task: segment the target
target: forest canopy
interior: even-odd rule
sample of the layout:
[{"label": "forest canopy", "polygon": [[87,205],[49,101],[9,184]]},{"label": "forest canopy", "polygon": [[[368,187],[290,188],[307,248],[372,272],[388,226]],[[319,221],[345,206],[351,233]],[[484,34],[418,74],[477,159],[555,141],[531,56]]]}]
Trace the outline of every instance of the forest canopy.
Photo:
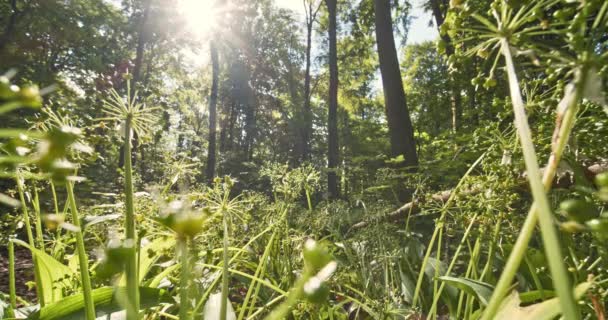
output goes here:
[{"label": "forest canopy", "polygon": [[[605,319],[608,296],[608,89],[608,1],[597,0],[0,0],[0,319],[237,319]],[[426,19],[424,31],[416,19]]]}]

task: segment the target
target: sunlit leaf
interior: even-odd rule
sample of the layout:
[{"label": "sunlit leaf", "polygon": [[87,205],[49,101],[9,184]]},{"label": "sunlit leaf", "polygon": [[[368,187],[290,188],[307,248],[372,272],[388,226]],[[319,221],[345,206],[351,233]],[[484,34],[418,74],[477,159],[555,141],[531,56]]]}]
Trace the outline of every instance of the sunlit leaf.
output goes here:
[{"label": "sunlit leaf", "polygon": [[[560,315],[562,311],[559,299],[555,298],[526,307],[521,307],[521,298],[517,292],[513,291],[504,301],[495,318],[497,320],[509,320],[513,319],[524,320],[550,320]],[[580,300],[590,288],[592,284],[591,282],[585,282],[577,286],[575,290],[575,298]]]},{"label": "sunlit leaf", "polygon": [[57,302],[63,298],[63,292],[72,287],[72,279],[74,279],[76,275],[74,271],[67,266],[61,263],[46,253],[42,251],[32,247],[28,244],[18,239],[13,239],[12,242],[29,249],[36,258],[36,262],[40,269],[40,283],[43,289],[44,298],[47,303]]},{"label": "sunlit leaf", "polygon": [[[222,295],[218,292],[219,293],[212,294],[207,301],[204,308],[204,319],[209,320],[217,320],[221,319],[220,314]],[[228,300],[227,309],[226,320],[236,320],[236,315],[231,303]]]},{"label": "sunlit leaf", "polygon": [[486,283],[470,279],[463,278],[459,278],[447,276],[443,276],[438,278],[440,280],[448,284],[449,285],[462,290],[470,294],[475,296],[483,305],[487,305],[488,302],[492,294],[494,288],[490,285]]}]

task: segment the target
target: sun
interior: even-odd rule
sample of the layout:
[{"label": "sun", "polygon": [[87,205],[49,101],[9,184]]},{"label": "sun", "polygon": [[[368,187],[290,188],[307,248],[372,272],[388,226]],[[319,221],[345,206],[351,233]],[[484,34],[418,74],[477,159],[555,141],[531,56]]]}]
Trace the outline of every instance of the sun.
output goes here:
[{"label": "sun", "polygon": [[208,37],[214,30],[217,25],[217,9],[215,5],[216,0],[178,0],[178,10],[184,19],[192,35],[202,40]]}]

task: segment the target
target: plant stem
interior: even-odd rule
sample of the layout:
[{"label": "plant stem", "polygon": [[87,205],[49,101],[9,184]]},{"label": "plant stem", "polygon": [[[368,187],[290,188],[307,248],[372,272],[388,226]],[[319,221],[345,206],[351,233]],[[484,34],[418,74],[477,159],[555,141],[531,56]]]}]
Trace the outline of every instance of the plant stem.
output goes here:
[{"label": "plant stem", "polygon": [[[250,316],[254,309],[261,283],[256,283],[252,282],[248,290],[242,305],[242,308],[238,316],[237,320],[243,320],[245,315],[246,309],[248,309],[247,316],[248,317]],[[274,231],[269,239],[254,275],[255,278],[260,278],[261,274],[265,273],[267,261],[269,255],[273,244],[276,231]],[[249,309],[247,307],[252,296],[253,293],[253,297]]]},{"label": "plant stem", "polygon": [[[203,305],[203,304],[207,299],[212,291],[216,286],[220,279],[220,277],[216,277],[213,281],[208,287],[193,309],[192,314],[196,314]],[[242,248],[246,248],[256,241],[267,232],[268,232],[276,227],[274,225],[267,228],[263,231],[255,236],[246,243]],[[228,264],[230,265],[232,262],[236,261],[244,250],[236,252],[230,259]],[[223,271],[223,266],[222,269]]]},{"label": "plant stem", "polygon": [[227,312],[228,295],[229,283],[229,259],[228,252],[229,246],[228,237],[228,233],[227,212],[222,209],[223,238],[223,260],[222,283],[222,291],[221,289],[222,296],[220,314],[220,320],[226,320]]},{"label": "plant stem", "polygon": [[279,320],[286,319],[291,309],[298,301],[304,292],[304,285],[309,279],[312,275],[312,271],[306,269],[301,277],[290,291],[288,296],[286,300],[269,314],[264,320]]},{"label": "plant stem", "polygon": [[[434,302],[438,300],[440,295],[438,281],[440,275],[441,259],[441,253],[443,236],[444,228],[444,221],[440,222],[441,226],[439,232],[439,238],[437,244],[436,258],[436,262],[433,279],[433,296]],[[436,302],[433,303],[431,310],[429,313],[431,320],[435,320],[437,315],[436,312]]]},{"label": "plant stem", "polygon": [[180,306],[179,319],[184,320],[192,319],[189,313],[190,300],[189,302],[189,288],[190,270],[189,261],[188,242],[187,238],[180,238],[178,241],[180,253],[181,274],[180,277]]},{"label": "plant stem", "polygon": [[[461,250],[467,240],[469,235],[476,220],[478,215],[476,213],[471,220],[456,250],[449,266],[446,271],[445,276],[449,276],[451,272],[455,266]],[[437,305],[440,297],[442,293],[445,286],[445,282],[442,282],[438,289],[434,289],[433,301],[430,312],[428,313],[432,315],[432,319],[436,317]],[[437,267],[435,272],[436,276],[435,283],[435,287],[438,280],[439,267]],[[473,254],[470,258],[473,259]],[[473,265],[470,262],[469,265]],[[440,261],[438,257],[438,262]]]},{"label": "plant stem", "polygon": [[307,200],[308,208],[309,211],[312,211],[313,209],[310,194],[309,188],[307,187],[305,187],[305,192]]},{"label": "plant stem", "polygon": [[[522,228],[505,266],[488,305],[483,315],[482,320],[488,320],[492,319],[498,310],[503,298],[507,292],[524,256],[538,220],[537,205],[535,201],[532,205]],[[553,141],[552,152],[547,165],[544,171],[543,180],[544,188],[548,191],[550,189],[565,148],[574,125],[581,93],[585,85],[583,82],[586,77],[586,70],[582,69],[579,73],[576,80],[576,87],[572,98],[567,106],[565,113],[558,113],[557,118],[556,136]]]},{"label": "plant stem", "polygon": [[[59,216],[60,212],[59,211],[59,207],[57,195],[55,185],[52,179],[49,181],[51,188],[52,194],[54,207],[55,215]],[[56,240],[54,243],[54,247],[57,247],[57,246],[61,241],[61,226],[57,226],[56,231]],[[53,249],[50,250],[54,250],[54,248]]]},{"label": "plant stem", "polygon": [[58,216],[59,212],[58,201],[56,191],[54,182],[51,180],[50,179],[50,184],[52,193],[54,208],[55,212]]},{"label": "plant stem", "polygon": [[12,314],[10,316],[14,317],[14,311],[16,308],[16,302],[15,267],[14,244],[10,239],[8,246],[9,270],[9,290],[10,310]]},{"label": "plant stem", "polygon": [[78,212],[73,189],[73,182],[69,181],[66,181],[66,185],[68,197],[68,201],[70,205],[70,210],[72,214],[72,224],[78,228],[79,230],[75,232],[76,236],[76,245],[78,256],[84,299],[86,320],[95,320],[95,315],[94,302],[92,296],[92,288],[89,273],[88,259],[85,248],[83,233],[80,223],[80,218]]},{"label": "plant stem", "polygon": [[[550,208],[546,193],[546,185],[552,183],[553,175],[549,176],[551,172],[546,172],[542,180],[528,122],[510,49],[507,39],[501,39],[501,51],[505,57],[511,97],[515,116],[516,126],[524,154],[524,159],[530,183],[532,194],[535,201],[525,222],[520,235],[522,241],[518,239],[507,264],[486,311],[483,319],[492,319],[499,307],[500,301],[508,289],[508,287],[524,256],[537,219],[540,223],[542,237],[554,285],[563,310],[563,314],[566,319],[576,320],[581,318],[573,293],[572,286],[564,264],[557,233],[554,227],[554,218]],[[550,163],[559,161],[558,152],[554,145],[554,149]],[[574,118],[574,108],[572,104],[567,112]],[[559,139],[567,140],[567,135],[558,137]],[[562,127],[571,127],[572,123],[568,125],[562,123]],[[559,141],[558,145],[563,144],[562,149],[565,145],[565,141]],[[577,98],[573,99],[575,106]],[[546,171],[551,171],[548,167]]]},{"label": "plant stem", "polygon": [[131,146],[132,116],[130,113],[125,120],[124,145],[123,152],[125,173],[124,189],[125,193],[125,240],[133,245],[127,261],[126,266],[127,290],[128,299],[127,320],[136,320],[139,316],[138,314],[140,309],[137,267],[137,241],[135,229],[135,220],[133,198],[132,163],[131,160]]},{"label": "plant stem", "polygon": [[[25,197],[23,182],[17,173],[16,182],[17,186],[22,209],[22,212],[25,226],[28,240],[28,244],[33,248],[36,248],[34,237],[32,231],[29,214]],[[34,268],[36,288],[37,296],[41,307],[45,306],[45,302],[44,289],[41,283],[41,278],[40,267],[37,261],[36,255],[32,253],[32,259],[34,264]]]},{"label": "plant stem", "polygon": [[425,270],[431,253],[434,247],[436,239],[440,229],[443,228],[443,223],[445,216],[447,213],[447,209],[452,202],[455,197],[457,192],[465,179],[481,161],[485,157],[486,153],[484,153],[473,163],[461,179],[457,185],[452,191],[449,198],[445,203],[443,207],[441,216],[436,220],[437,222],[433,234],[429,243],[423,260],[421,266],[418,276],[413,299],[412,304],[412,308],[415,308],[419,299]]},{"label": "plant stem", "polygon": [[501,227],[502,218],[499,218],[495,226],[490,246],[487,255],[487,260],[485,265],[479,278],[479,282],[480,281],[484,282],[486,277],[491,271],[493,266],[493,262],[494,252]]},{"label": "plant stem", "polygon": [[42,223],[40,206],[39,199],[39,195],[36,187],[34,185],[34,196],[33,205],[35,216],[35,221],[36,239],[38,246],[41,251],[45,252],[44,240],[43,238]]}]

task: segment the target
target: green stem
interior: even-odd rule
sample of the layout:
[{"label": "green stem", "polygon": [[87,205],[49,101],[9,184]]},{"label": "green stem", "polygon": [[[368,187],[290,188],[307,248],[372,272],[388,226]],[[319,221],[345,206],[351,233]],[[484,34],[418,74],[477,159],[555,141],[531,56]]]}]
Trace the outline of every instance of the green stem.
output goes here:
[{"label": "green stem", "polygon": [[188,240],[185,238],[178,240],[181,261],[180,292],[180,306],[179,319],[186,320],[192,319],[189,313],[189,305],[190,307],[189,294],[190,268],[189,263]]},{"label": "green stem", "polygon": [[12,111],[21,107],[22,107],[22,103],[18,101],[14,101],[16,102],[11,102],[3,104],[0,107],[0,114],[3,114]]},{"label": "green stem", "polygon": [[227,212],[222,209],[223,217],[223,260],[222,283],[221,297],[222,297],[221,303],[220,316],[220,320],[226,320],[227,312],[227,308],[229,285],[229,277],[230,279],[229,270],[229,259],[228,250],[229,246],[228,237],[228,233]]},{"label": "green stem", "polygon": [[[216,277],[203,294],[201,298],[199,299],[192,312],[192,314],[196,314],[207,300],[207,299],[216,286],[220,279],[220,277]],[[236,252],[230,259],[228,264],[230,264],[238,259],[243,252],[245,252],[244,248],[248,248],[256,241],[267,232],[268,232],[272,229],[274,229],[274,225],[267,228],[247,242],[242,248],[243,249]],[[222,269],[223,271],[223,266]]]},{"label": "green stem", "polygon": [[[59,216],[60,212],[59,211],[59,207],[57,195],[55,185],[53,181],[54,180],[50,180],[50,184],[52,193],[55,215]],[[54,244],[55,249],[59,243],[60,245],[61,239],[61,226],[57,226],[56,231],[56,240]]]},{"label": "green stem", "polygon": [[[459,294],[459,296],[456,313],[455,319],[461,319],[460,316],[461,310],[462,312],[462,307],[463,303],[465,303],[464,299],[468,296],[462,289]],[[466,278],[470,278],[473,266],[470,264],[468,264],[467,267],[464,277]]]},{"label": "green stem", "polygon": [[14,243],[9,240],[8,248],[9,268],[9,290],[10,310],[12,314],[10,316],[14,317],[14,310],[16,310],[16,293],[15,270],[15,264],[14,247]]},{"label": "green stem", "polygon": [[44,241],[43,237],[42,224],[41,213],[39,199],[39,195],[36,187],[34,185],[34,196],[33,205],[35,216],[35,221],[36,239],[38,246],[40,250],[45,251]]},{"label": "green stem", "polygon": [[[242,305],[242,308],[238,316],[237,320],[243,320],[245,315],[246,310],[248,309],[247,317],[249,317],[253,311],[257,298],[261,283],[256,282],[252,282],[248,290],[245,298]],[[268,257],[271,251],[272,246],[274,242],[274,238],[276,234],[275,230],[269,239],[263,254],[261,258],[258,266],[254,275],[255,278],[260,278],[261,274],[265,273],[267,262]],[[249,308],[247,307],[252,296],[253,293],[253,299]]]},{"label": "green stem", "polygon": [[[461,250],[467,240],[470,233],[475,222],[477,218],[477,214],[474,215],[465,232],[456,250],[449,266],[446,271],[445,276],[449,276],[451,272],[455,266]],[[433,315],[433,318],[435,318],[437,309],[437,304],[445,286],[445,282],[442,282],[438,290],[434,290],[434,296],[432,305],[429,314]],[[436,277],[435,282],[439,281],[438,280],[438,275],[439,269],[437,266],[436,271]]]},{"label": "green stem", "polygon": [[444,223],[442,220],[439,234],[439,238],[437,243],[436,260],[436,264],[434,272],[433,281],[433,299],[434,301],[430,313],[430,319],[435,320],[437,315],[436,312],[436,301],[438,301],[440,295],[438,282],[439,282],[440,271],[441,261],[441,252],[442,244],[444,229]]},{"label": "green stem", "polygon": [[304,292],[304,285],[309,279],[313,275],[311,271],[305,269],[305,271],[301,278],[297,281],[292,290],[290,290],[289,294],[286,300],[274,310],[263,320],[281,320],[286,319],[291,309],[298,301]]},{"label": "green stem", "polygon": [[487,257],[487,261],[485,265],[479,278],[479,281],[485,281],[486,277],[490,274],[491,271],[493,266],[493,262],[494,252],[496,245],[501,226],[502,219],[500,217],[496,223],[491,242],[488,252]]},{"label": "green stem", "polygon": [[67,180],[66,185],[68,197],[68,201],[70,205],[70,210],[72,214],[72,224],[80,230],[75,232],[76,236],[76,244],[79,262],[80,272],[84,298],[86,320],[92,320],[96,319],[95,314],[94,303],[92,295],[92,288],[89,273],[88,259],[85,248],[83,233],[80,223],[80,218],[78,212],[73,189],[73,183]]},{"label": "green stem", "polygon": [[[497,311],[512,282],[524,256],[538,220],[537,204],[534,202],[531,207],[514,246],[505,266],[488,305],[484,313],[482,320],[489,320],[493,318]],[[544,188],[548,191],[551,187],[560,161],[570,136],[575,120],[578,109],[578,104],[580,97],[585,85],[583,82],[586,76],[586,70],[582,69],[579,73],[576,79],[576,87],[570,102],[567,106],[565,113],[558,113],[557,118],[556,136],[552,146],[552,152],[547,165],[544,171],[543,180]]]},{"label": "green stem", "polygon": [[427,263],[431,253],[434,247],[436,238],[439,233],[439,231],[443,226],[443,222],[448,210],[446,210],[452,202],[455,197],[457,192],[465,179],[481,161],[485,157],[486,153],[484,153],[475,161],[460,180],[456,187],[452,191],[449,198],[444,205],[441,216],[437,219],[437,223],[434,230],[433,234],[429,243],[423,260],[421,266],[418,276],[413,299],[412,304],[412,308],[416,308],[420,295],[420,291],[421,289]]},{"label": "green stem", "polygon": [[[507,39],[501,39],[501,51],[505,58],[511,96],[515,117],[516,126],[524,154],[524,159],[534,200],[533,208],[530,212],[524,224],[527,229],[521,232],[524,236],[525,243],[516,243],[520,247],[515,247],[511,255],[517,263],[508,262],[502,277],[496,289],[484,315],[484,319],[491,319],[499,308],[499,302],[506,292],[511,281],[523,258],[537,218],[540,223],[541,233],[554,285],[563,310],[564,318],[574,320],[580,319],[580,314],[573,293],[571,284],[565,267],[557,233],[554,226],[554,218],[546,195],[547,171],[542,180],[527,118],[525,111],[525,106],[522,98],[509,44]],[[574,97],[574,105],[579,100]],[[510,278],[508,283],[502,279]],[[558,154],[555,149],[553,156]],[[572,114],[574,110],[567,110]],[[559,139],[565,138],[561,135]]]},{"label": "green stem", "polygon": [[307,187],[305,187],[305,192],[307,200],[308,208],[309,211],[312,211],[313,209],[310,194],[309,188]]},{"label": "green stem", "polygon": [[58,201],[55,186],[54,182],[51,179],[50,184],[52,193],[54,208],[56,216],[57,215],[59,215],[59,212]]},{"label": "green stem", "polygon": [[128,297],[127,320],[137,320],[139,317],[139,312],[140,308],[137,267],[137,240],[135,230],[135,220],[133,198],[132,163],[131,160],[131,147],[132,115],[129,114],[125,120],[124,145],[124,151],[123,155],[124,159],[125,175],[124,187],[125,195],[125,240],[132,244],[131,254],[129,254],[126,264],[127,292]]},{"label": "green stem", "polygon": [[[28,240],[28,243],[32,248],[36,248],[34,237],[32,231],[29,214],[25,197],[23,182],[18,174],[16,178],[16,182],[17,186],[22,209],[22,212],[25,226]],[[41,283],[41,276],[40,267],[37,261],[36,255],[32,254],[32,259],[34,264],[34,268],[36,288],[37,296],[41,307],[45,306],[45,302],[44,289]]]}]

